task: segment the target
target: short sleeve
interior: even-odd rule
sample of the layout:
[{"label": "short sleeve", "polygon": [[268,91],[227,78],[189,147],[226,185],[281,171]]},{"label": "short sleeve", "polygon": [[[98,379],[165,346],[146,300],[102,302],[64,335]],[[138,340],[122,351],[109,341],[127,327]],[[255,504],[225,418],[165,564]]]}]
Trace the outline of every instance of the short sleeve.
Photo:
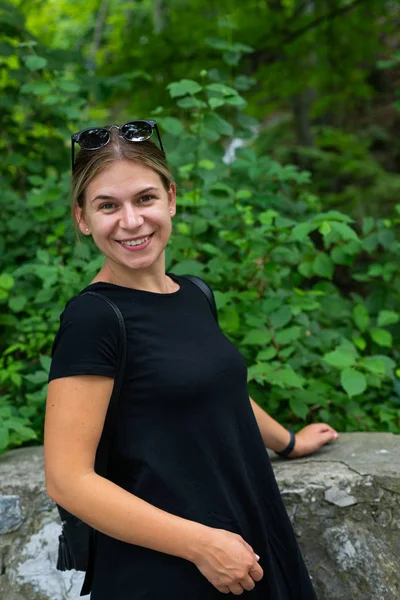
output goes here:
[{"label": "short sleeve", "polygon": [[119,328],[117,317],[112,308],[106,301],[91,295],[77,296],[70,300],[60,318],[60,327],[53,344],[52,359],[49,376],[49,380],[76,375],[100,375],[115,378],[118,364],[118,350]]}]

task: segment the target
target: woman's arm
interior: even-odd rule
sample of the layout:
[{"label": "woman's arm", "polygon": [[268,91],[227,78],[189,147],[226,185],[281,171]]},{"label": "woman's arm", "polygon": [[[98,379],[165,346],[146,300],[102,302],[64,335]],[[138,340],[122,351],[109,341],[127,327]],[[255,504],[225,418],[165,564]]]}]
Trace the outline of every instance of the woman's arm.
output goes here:
[{"label": "woman's arm", "polygon": [[113,378],[86,375],[61,378],[51,381],[48,388],[45,429],[45,468],[47,492],[54,501],[99,531],[120,540],[183,558],[192,561],[202,573],[219,591],[227,593],[238,589],[238,584],[249,590],[262,578],[262,571],[253,549],[238,535],[181,518],[157,508],[95,473],[94,468],[95,455],[103,427],[106,413],[113,386]]},{"label": "woman's arm", "polygon": [[[289,456],[292,458],[297,458],[311,453],[317,450],[328,442],[338,439],[339,435],[333,428],[326,424],[322,423],[307,425],[296,434],[296,441],[294,449]],[[265,445],[269,449],[279,452],[285,449],[289,443],[290,437],[289,432],[269,415],[250,397],[251,404]]]},{"label": "woman's arm", "polygon": [[129,543],[134,543],[188,559],[192,559],[194,542],[201,534],[202,528],[199,524],[181,519],[164,512],[134,496],[108,480],[96,474],[94,470],[94,457],[104,422],[106,410],[113,386],[113,379],[94,376],[78,376],[53,380],[49,385],[46,414],[45,435],[45,463],[46,483],[48,495],[56,502],[101,532]]}]

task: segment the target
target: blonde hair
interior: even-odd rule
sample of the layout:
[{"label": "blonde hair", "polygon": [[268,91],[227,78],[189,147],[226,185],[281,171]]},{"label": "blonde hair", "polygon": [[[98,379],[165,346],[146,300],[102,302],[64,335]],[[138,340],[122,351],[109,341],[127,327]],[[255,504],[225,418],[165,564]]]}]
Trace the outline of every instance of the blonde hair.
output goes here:
[{"label": "blonde hair", "polygon": [[110,130],[111,138],[107,145],[97,150],[89,150],[81,149],[77,155],[73,169],[72,180],[71,212],[77,238],[80,242],[80,231],[75,212],[76,205],[84,210],[85,200],[85,191],[88,185],[99,173],[112,164],[120,160],[129,160],[146,166],[157,172],[167,192],[170,188],[170,184],[173,183],[173,178],[168,166],[165,155],[157,145],[149,140],[142,142],[129,142],[119,136],[118,131],[114,128]]}]

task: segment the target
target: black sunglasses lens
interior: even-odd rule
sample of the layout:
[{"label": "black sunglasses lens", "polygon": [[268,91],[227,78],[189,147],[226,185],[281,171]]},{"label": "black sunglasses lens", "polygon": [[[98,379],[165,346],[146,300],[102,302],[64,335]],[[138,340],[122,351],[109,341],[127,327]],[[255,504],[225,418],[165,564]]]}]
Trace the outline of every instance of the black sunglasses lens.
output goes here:
[{"label": "black sunglasses lens", "polygon": [[137,121],[133,121],[127,123],[120,127],[120,131],[122,135],[127,141],[138,142],[145,141],[149,139],[153,133],[153,129],[151,125],[145,122]]},{"label": "black sunglasses lens", "polygon": [[85,131],[80,135],[79,139],[79,143],[82,148],[88,150],[93,150],[98,149],[102,147],[107,144],[110,138],[110,133],[106,129],[100,128],[93,128]]}]

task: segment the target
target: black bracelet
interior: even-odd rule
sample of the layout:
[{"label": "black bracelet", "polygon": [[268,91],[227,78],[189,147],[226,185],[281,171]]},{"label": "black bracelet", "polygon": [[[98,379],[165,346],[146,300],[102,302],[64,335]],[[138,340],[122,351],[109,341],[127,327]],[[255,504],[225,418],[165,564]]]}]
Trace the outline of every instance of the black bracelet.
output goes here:
[{"label": "black bracelet", "polygon": [[290,429],[289,430],[288,430],[290,434],[290,439],[289,443],[285,449],[279,452],[275,451],[276,454],[284,458],[288,458],[289,454],[293,451],[295,444],[296,440],[294,431]]}]

